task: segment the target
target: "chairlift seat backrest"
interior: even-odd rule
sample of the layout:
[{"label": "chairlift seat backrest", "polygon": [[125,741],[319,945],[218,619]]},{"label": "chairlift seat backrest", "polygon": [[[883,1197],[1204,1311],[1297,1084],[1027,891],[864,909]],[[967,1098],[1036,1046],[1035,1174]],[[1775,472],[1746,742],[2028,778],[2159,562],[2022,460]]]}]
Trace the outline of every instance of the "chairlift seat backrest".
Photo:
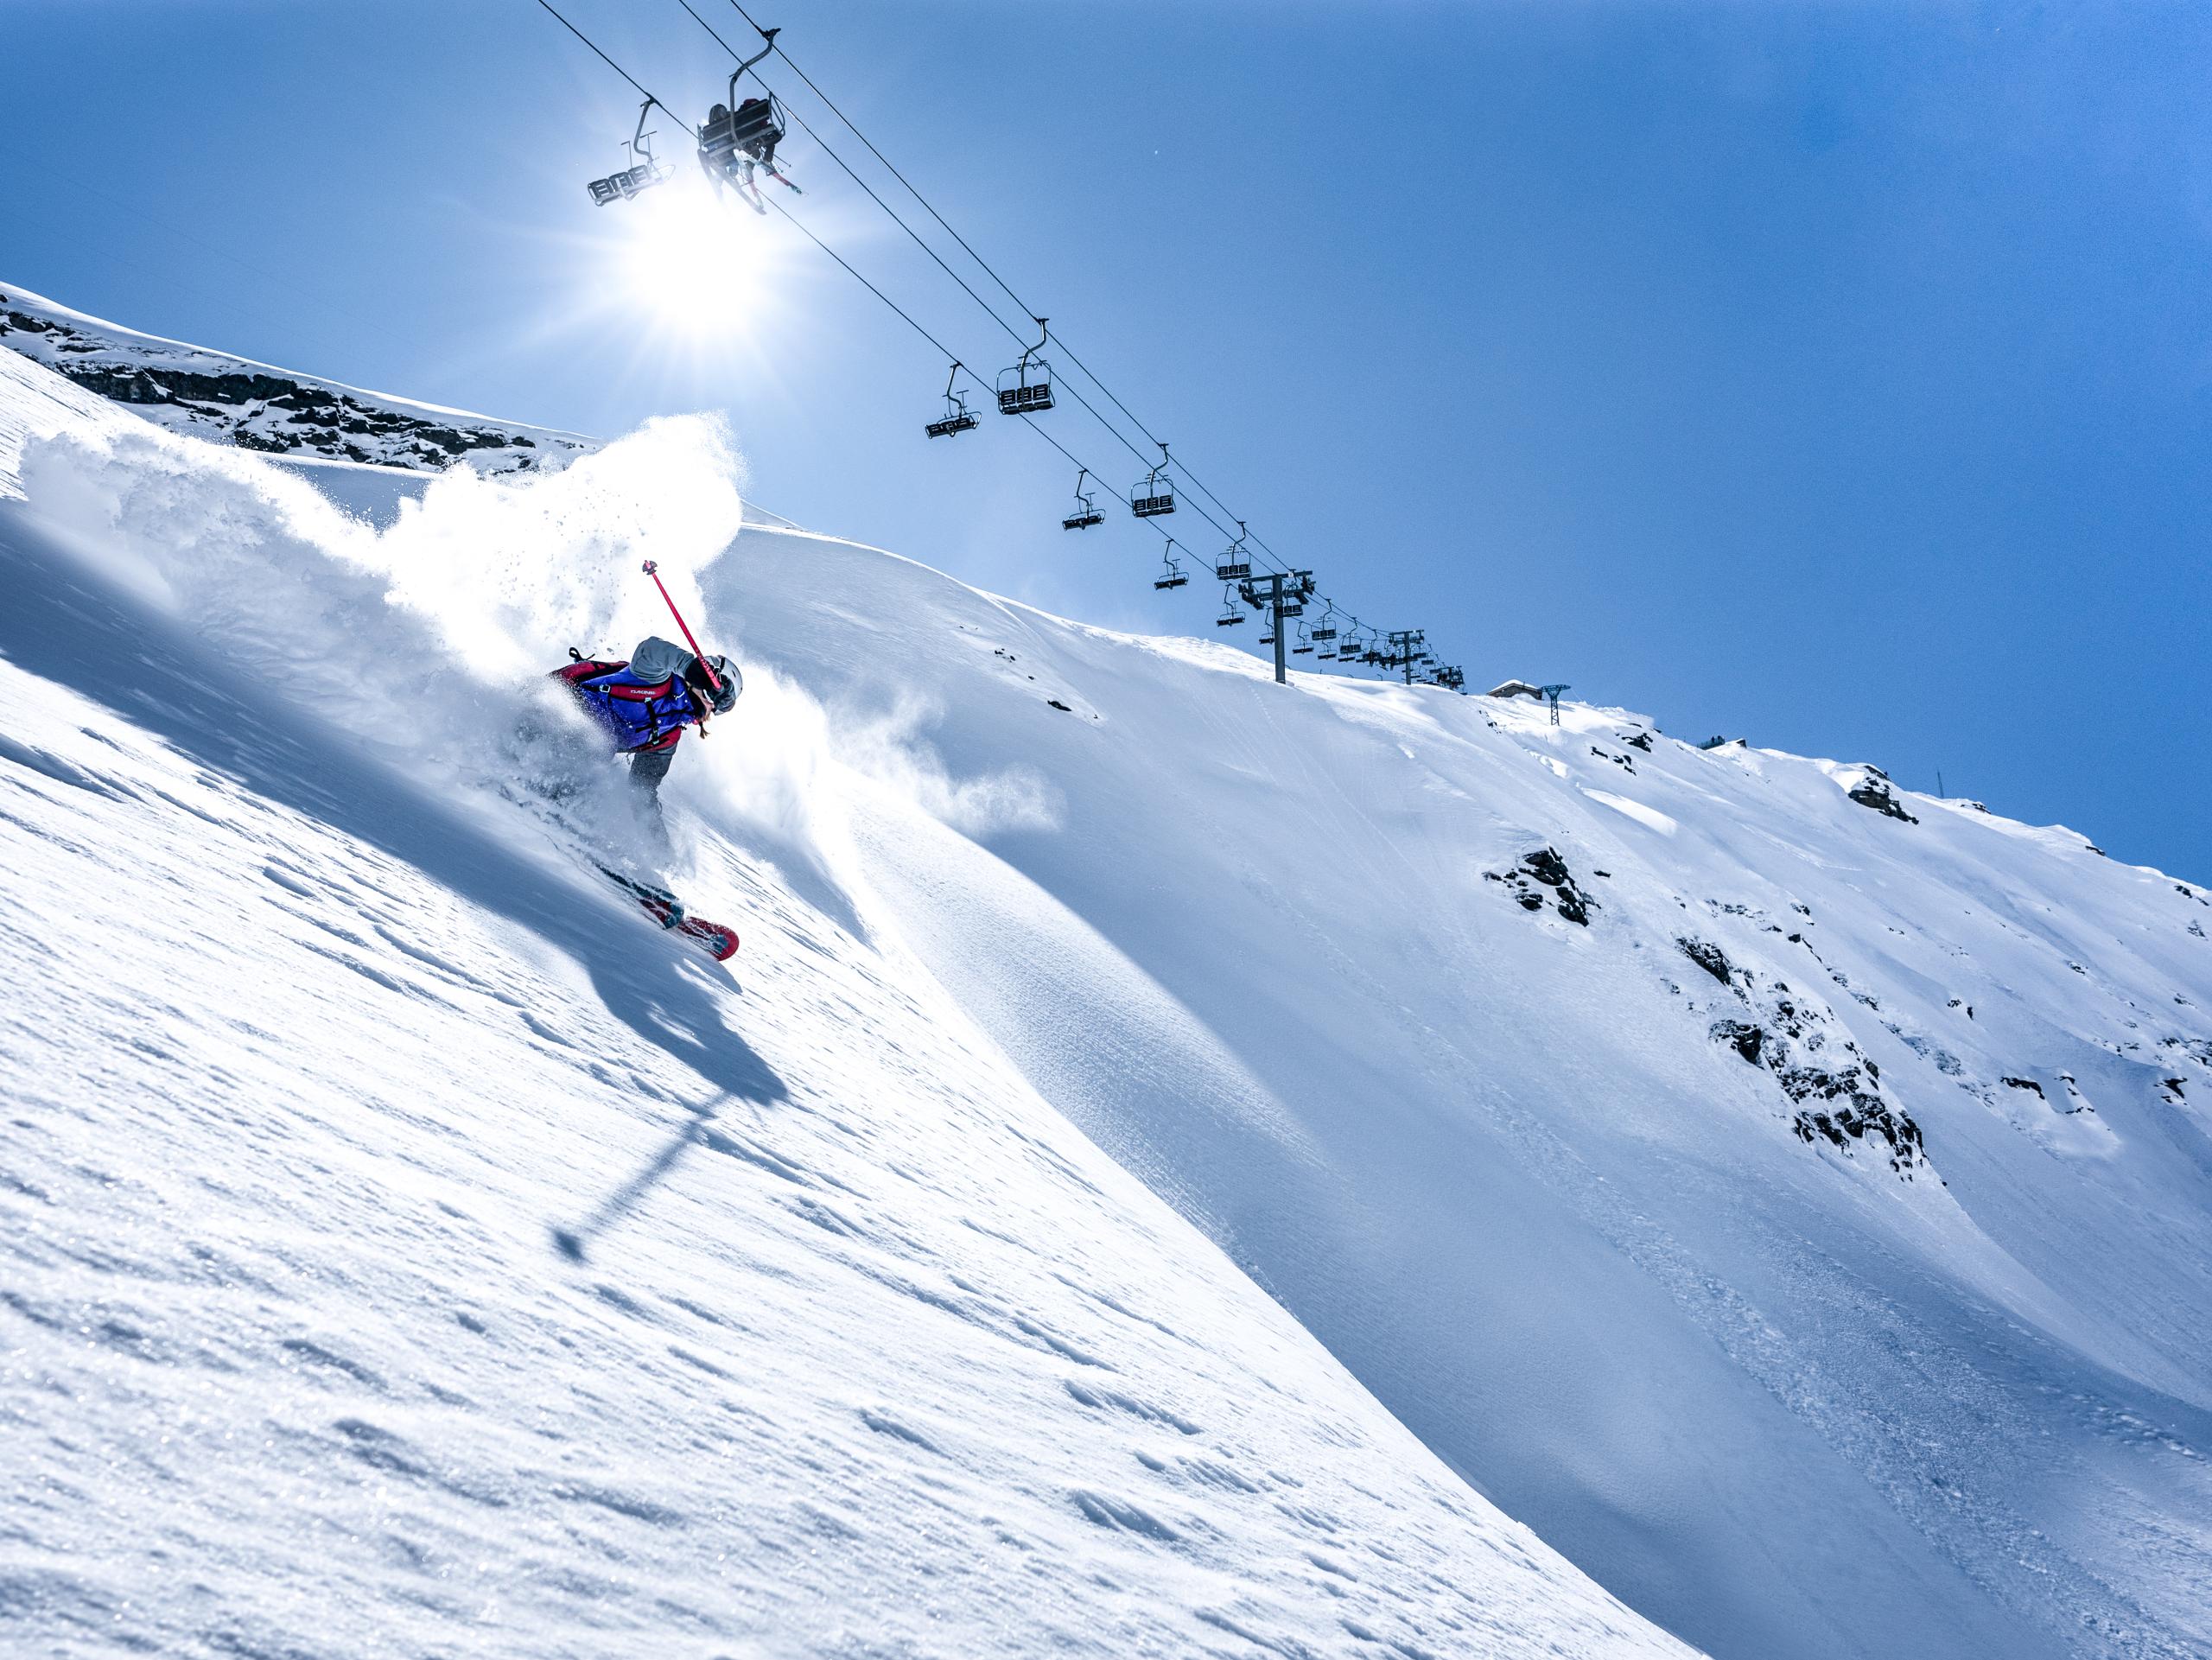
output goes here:
[{"label": "chairlift seat backrest", "polygon": [[1173,512],[1176,507],[1175,499],[1171,488],[1163,482],[1158,485],[1141,484],[1137,487],[1138,493],[1152,490],[1156,493],[1139,493],[1132,495],[1131,505],[1134,515],[1139,518],[1154,517]]},{"label": "chairlift seat backrest", "polygon": [[977,418],[971,413],[963,409],[957,413],[928,423],[925,427],[926,436],[931,438],[944,436],[956,436],[962,432],[973,429],[978,425]]},{"label": "chairlift seat backrest", "polygon": [[765,99],[747,99],[734,111],[719,103],[711,108],[707,123],[697,130],[701,149],[715,155],[740,149],[758,155],[766,140],[779,141],[785,134],[771,103]]},{"label": "chairlift seat backrest", "polygon": [[1217,564],[1217,577],[1224,581],[1248,581],[1251,575],[1251,567],[1248,561],[1225,561]]},{"label": "chairlift seat backrest", "polygon": [[1000,387],[997,392],[998,404],[1001,412],[1015,415],[1044,411],[1053,408],[1053,394],[1049,380]]}]

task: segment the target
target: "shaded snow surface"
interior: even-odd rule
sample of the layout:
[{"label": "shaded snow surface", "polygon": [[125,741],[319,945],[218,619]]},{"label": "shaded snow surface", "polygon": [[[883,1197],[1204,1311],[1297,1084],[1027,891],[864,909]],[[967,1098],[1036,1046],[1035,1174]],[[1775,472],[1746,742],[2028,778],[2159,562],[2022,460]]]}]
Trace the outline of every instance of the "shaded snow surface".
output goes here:
[{"label": "shaded snow surface", "polygon": [[[753,1644],[760,1652],[1592,1654],[1669,1646],[1491,1507],[1484,1494],[1646,1617],[1724,1657],[2195,1656],[2211,1647],[2212,906],[2193,882],[2100,858],[2082,838],[1898,790],[1868,767],[1675,743],[1633,715],[1300,676],[1290,689],[1212,642],[1136,639],[1057,620],[874,550],[740,524],[729,456],[702,423],[664,422],[548,477],[391,486],[371,530],[258,460],[161,436],[1,353],[0,429],[25,432],[0,635],[0,900],[22,949],[0,1041],[19,1089],[6,1148],[10,1517],[1,1609],[89,1649],[113,1631],[188,1650],[400,1634],[425,1647],[469,1620],[532,1652]],[[622,646],[658,626],[643,553],[748,673],[746,700],[675,767],[676,884],[747,937],[733,981],[639,928],[502,791],[569,753],[534,677],[569,645]],[[582,773],[573,812],[605,829],[621,809]],[[548,1248],[549,1225],[588,1236],[582,1267]]]}]

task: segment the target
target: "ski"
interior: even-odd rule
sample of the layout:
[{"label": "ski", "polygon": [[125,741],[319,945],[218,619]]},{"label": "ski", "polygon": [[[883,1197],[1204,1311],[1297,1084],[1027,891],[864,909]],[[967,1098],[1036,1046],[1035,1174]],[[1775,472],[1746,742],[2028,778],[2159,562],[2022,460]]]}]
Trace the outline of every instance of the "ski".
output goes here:
[{"label": "ski", "polygon": [[719,962],[727,962],[737,953],[741,941],[735,931],[725,925],[690,916],[680,900],[670,891],[639,881],[595,861],[594,866],[620,889],[636,900],[647,915],[664,930],[675,933]]}]

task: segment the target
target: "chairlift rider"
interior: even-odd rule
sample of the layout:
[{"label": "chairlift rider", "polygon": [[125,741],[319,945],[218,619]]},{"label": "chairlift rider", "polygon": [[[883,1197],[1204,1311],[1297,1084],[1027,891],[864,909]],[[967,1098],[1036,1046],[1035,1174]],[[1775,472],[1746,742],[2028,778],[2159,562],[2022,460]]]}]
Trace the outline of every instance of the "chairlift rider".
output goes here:
[{"label": "chairlift rider", "polygon": [[713,105],[706,122],[697,129],[698,158],[704,171],[718,189],[726,184],[758,213],[766,213],[765,203],[754,179],[757,169],[798,194],[804,192],[779,171],[775,163],[775,149],[785,135],[783,118],[772,95],[738,99],[737,83],[741,75],[772,52],[776,29],[761,31],[767,43],[760,53],[742,61],[730,77],[728,102]]}]

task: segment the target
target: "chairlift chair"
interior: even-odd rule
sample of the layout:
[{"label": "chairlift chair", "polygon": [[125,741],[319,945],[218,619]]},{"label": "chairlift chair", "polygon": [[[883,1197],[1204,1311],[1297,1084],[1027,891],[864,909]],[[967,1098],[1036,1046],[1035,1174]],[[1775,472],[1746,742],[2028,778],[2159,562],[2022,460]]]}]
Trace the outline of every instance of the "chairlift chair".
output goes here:
[{"label": "chairlift chair", "polygon": [[645,130],[645,120],[657,101],[649,97],[643,102],[632,140],[624,141],[632,157],[633,166],[588,183],[588,189],[594,206],[604,206],[618,200],[632,200],[645,189],[671,178],[673,169],[658,162],[650,145],[652,135]]},{"label": "chairlift chair", "polygon": [[1315,648],[1312,642],[1307,626],[1301,623],[1297,629],[1297,643],[1291,647],[1293,655],[1313,654]]},{"label": "chairlift chair", "polygon": [[1040,340],[1035,346],[1026,348],[1017,364],[1000,372],[995,387],[1000,412],[1017,416],[1040,413],[1053,408],[1054,401],[1049,363],[1039,354],[1049,339],[1046,318],[1033,318],[1040,329]]},{"label": "chairlift chair", "polygon": [[942,417],[925,423],[925,434],[928,438],[957,436],[960,433],[976,429],[979,423],[977,417],[968,409],[963,395],[954,392],[954,383],[963,366],[956,359],[951,366],[945,392],[946,414]]},{"label": "chairlift chair", "polygon": [[1239,520],[1240,535],[1217,559],[1216,569],[1217,577],[1225,582],[1249,581],[1251,576],[1251,567],[1249,554],[1244,551],[1243,545],[1247,535],[1244,522]]},{"label": "chairlift chair", "polygon": [[715,104],[696,131],[698,160],[718,190],[726,184],[758,213],[766,212],[754,178],[756,169],[796,192],[799,189],[777,169],[774,151],[786,134],[784,113],[772,94],[740,100],[737,91],[739,79],[774,49],[773,38],[779,29],[761,30],[765,44],[761,52],[741,62],[729,79],[727,104]]},{"label": "chairlift chair", "polygon": [[1091,497],[1082,488],[1087,475],[1087,469],[1080,469],[1076,491],[1077,506],[1063,518],[1063,529],[1071,531],[1086,529],[1103,522],[1103,514],[1096,506]]},{"label": "chairlift chair", "polygon": [[1224,614],[1216,620],[1216,627],[1241,626],[1246,620],[1242,611],[1238,610],[1234,595],[1224,587]]},{"label": "chairlift chair", "polygon": [[1133,486],[1130,492],[1130,506],[1134,516],[1142,518],[1173,513],[1177,507],[1172,483],[1165,472],[1168,463],[1168,445],[1163,442],[1159,443],[1163,454],[1160,463],[1148,473],[1147,477]]},{"label": "chairlift chair", "polygon": [[1174,541],[1170,537],[1163,552],[1163,575],[1154,582],[1155,590],[1173,589],[1186,584],[1189,579],[1179,563],[1173,556]]}]

